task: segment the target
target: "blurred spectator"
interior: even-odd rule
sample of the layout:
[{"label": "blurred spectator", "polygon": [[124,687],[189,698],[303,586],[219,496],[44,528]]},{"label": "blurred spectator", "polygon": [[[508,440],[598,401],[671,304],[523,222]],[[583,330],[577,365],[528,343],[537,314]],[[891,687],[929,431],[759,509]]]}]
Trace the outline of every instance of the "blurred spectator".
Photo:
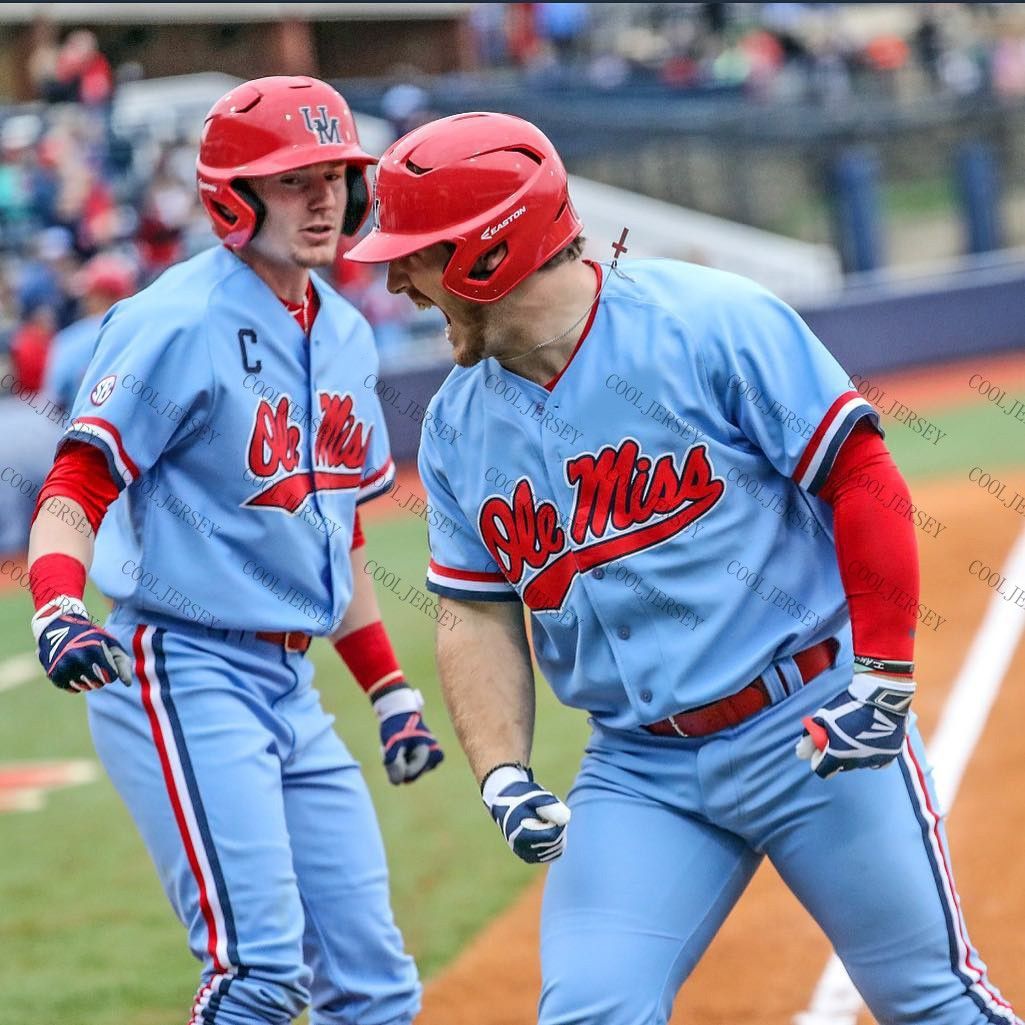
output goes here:
[{"label": "blurred spectator", "polygon": [[11,340],[10,353],[12,370],[17,386],[28,393],[41,391],[49,351],[56,327],[56,318],[53,308],[43,303],[37,303],[23,311],[20,325],[16,329]]},{"label": "blurred spectator", "polygon": [[472,6],[468,19],[473,38],[477,66],[492,67],[504,66],[508,58],[505,29],[505,3],[477,3]]},{"label": "blurred spectator", "polygon": [[113,254],[101,254],[92,258],[75,277],[74,288],[80,299],[80,318],[56,334],[50,347],[42,392],[65,410],[70,410],[92,355],[102,319],[112,305],[134,293],[137,283],[136,269],[128,260]]},{"label": "blurred spectator", "polygon": [[95,35],[87,29],[78,29],[68,35],[61,47],[56,61],[55,76],[62,99],[77,101],[88,107],[101,107],[109,102],[113,92],[113,75],[108,61],[99,50]]},{"label": "blurred spectator", "polygon": [[72,248],[70,233],[62,227],[49,227],[37,233],[31,247],[26,247],[19,262],[16,286],[20,316],[27,317],[40,306],[48,306],[58,327],[63,327],[72,320],[75,312],[75,303],[69,287],[71,276],[77,264]]},{"label": "blurred spectator", "polygon": [[940,58],[943,50],[941,32],[937,17],[930,11],[926,11],[913,37],[913,43],[919,60],[928,77],[931,84],[935,87],[941,85],[940,66]]},{"label": "blurred spectator", "polygon": [[141,259],[147,278],[152,278],[183,257],[183,235],[196,209],[194,183],[184,183],[175,171],[171,151],[161,157],[143,196],[137,233]]},{"label": "blurred spectator", "polygon": [[536,29],[534,11],[535,5],[527,3],[514,3],[506,5],[506,35],[509,53],[515,63],[521,66],[531,64],[537,57],[540,46]]},{"label": "blurred spectator", "polygon": [[1020,97],[1025,95],[1025,33],[1017,34],[1000,38],[996,43],[992,58],[992,67],[993,87],[997,95],[1008,97]]},{"label": "blurred spectator", "polygon": [[402,81],[388,88],[382,97],[381,104],[382,112],[389,122],[396,139],[433,118],[429,113],[429,95],[423,88],[410,82]]},{"label": "blurred spectator", "polygon": [[30,396],[21,397],[5,389],[0,392],[0,468],[6,470],[0,483],[0,552],[4,555],[19,554],[25,551],[31,517],[39,489],[51,465],[61,429],[60,425],[43,415],[45,404],[36,399],[37,408],[33,408]]},{"label": "blurred spectator", "polygon": [[49,103],[73,99],[57,76],[57,67],[60,51],[56,24],[45,17],[37,17],[32,23],[30,48],[27,64],[28,75],[35,97]]},{"label": "blurred spectator", "polygon": [[579,55],[581,43],[585,37],[589,23],[589,3],[536,3],[535,8],[535,22],[539,35],[552,45],[559,61],[567,64]]}]

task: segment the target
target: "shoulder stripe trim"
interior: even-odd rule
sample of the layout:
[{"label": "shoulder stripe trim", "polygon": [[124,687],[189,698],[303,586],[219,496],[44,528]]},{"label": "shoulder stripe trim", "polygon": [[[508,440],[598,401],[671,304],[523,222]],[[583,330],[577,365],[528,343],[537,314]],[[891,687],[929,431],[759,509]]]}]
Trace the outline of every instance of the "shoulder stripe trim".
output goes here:
[{"label": "shoulder stripe trim", "polygon": [[141,475],[138,467],[126,452],[119,432],[115,426],[106,420],[96,417],[78,417],[68,426],[68,434],[75,434],[80,437],[84,436],[99,442],[107,449],[114,463],[118,477],[125,486],[132,483]]},{"label": "shoulder stripe trim", "polygon": [[449,582],[457,586],[462,582],[469,583],[498,583],[506,587],[512,587],[501,572],[478,572],[462,570],[443,566],[431,559],[429,566],[428,575]]},{"label": "shoulder stripe trim", "polygon": [[396,476],[396,468],[390,456],[383,467],[379,470],[362,480],[357,493],[357,504],[361,504],[387,492],[391,486]]},{"label": "shoulder stripe trim", "polygon": [[466,589],[444,585],[433,581],[429,576],[426,583],[426,589],[432,593],[457,600],[485,602],[517,602],[521,600],[519,594],[511,588],[504,590],[488,590]]},{"label": "shoulder stripe trim", "polygon": [[828,473],[827,457],[831,451],[834,456],[838,446],[833,446],[833,442],[839,434],[842,440],[861,416],[869,415],[879,418],[874,408],[855,391],[848,391],[841,394],[832,404],[810,439],[792,475],[795,482],[808,491],[824,467]]}]

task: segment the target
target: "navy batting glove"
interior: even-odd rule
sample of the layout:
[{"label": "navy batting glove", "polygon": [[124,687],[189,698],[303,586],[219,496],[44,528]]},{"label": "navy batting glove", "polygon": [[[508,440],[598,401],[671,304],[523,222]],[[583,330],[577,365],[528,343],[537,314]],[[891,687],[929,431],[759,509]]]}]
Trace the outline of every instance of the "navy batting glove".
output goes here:
[{"label": "navy batting glove", "polygon": [[482,784],[482,799],[513,852],[524,861],[530,863],[545,863],[555,860],[564,852],[566,843],[566,827],[570,819],[570,809],[553,794],[536,783],[530,769],[520,765],[502,765],[490,770]]},{"label": "navy batting glove", "polygon": [[128,687],[131,683],[131,663],[128,655],[111,635],[93,624],[81,600],[62,594],[35,613],[31,623],[40,661],[50,681],[60,689],[76,692],[95,690],[119,678]]},{"label": "navy batting glove", "polygon": [[916,686],[911,676],[914,664],[856,657],[852,683],[845,691],[803,721],[805,732],[795,746],[798,757],[809,760],[811,769],[822,778],[829,778],[839,772],[863,767],[880,768],[897,758],[906,737],[907,715]]},{"label": "navy batting glove", "polygon": [[444,757],[442,749],[421,716],[423,701],[420,692],[403,685],[384,694],[374,702],[373,706],[379,720],[383,762],[391,784],[410,783],[440,764]]}]

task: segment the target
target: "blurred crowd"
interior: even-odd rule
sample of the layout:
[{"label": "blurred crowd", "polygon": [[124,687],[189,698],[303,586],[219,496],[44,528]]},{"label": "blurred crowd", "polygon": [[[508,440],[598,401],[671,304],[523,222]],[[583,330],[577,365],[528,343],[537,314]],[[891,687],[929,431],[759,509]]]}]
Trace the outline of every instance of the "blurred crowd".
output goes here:
[{"label": "blurred crowd", "polygon": [[854,94],[917,97],[937,92],[963,96],[985,92],[1000,96],[1025,96],[1025,11],[1020,3],[920,4],[740,3],[685,3],[589,4],[585,3],[477,4],[470,16],[479,66],[486,68],[515,68],[537,80],[609,89],[627,85],[653,83],[680,89],[732,89],[758,99],[841,101]]}]

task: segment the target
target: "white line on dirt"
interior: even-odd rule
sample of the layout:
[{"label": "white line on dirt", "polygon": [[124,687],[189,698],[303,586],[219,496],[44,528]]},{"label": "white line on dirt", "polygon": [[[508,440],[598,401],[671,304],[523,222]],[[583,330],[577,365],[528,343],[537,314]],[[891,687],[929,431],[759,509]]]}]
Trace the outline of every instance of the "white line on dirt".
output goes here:
[{"label": "white line on dirt", "polygon": [[[1025,627],[1025,611],[1011,604],[995,592],[987,608],[983,621],[970,646],[945,704],[939,724],[927,748],[934,771],[934,781],[941,807],[950,811],[965,770],[977,745]],[[859,995],[837,957],[832,954],[813,992],[809,1008],[793,1018],[794,1025],[855,1025],[862,1003]],[[1023,532],[1014,544],[1001,572],[1008,585],[1025,580],[1025,536]]]},{"label": "white line on dirt", "polygon": [[36,655],[27,653],[8,658],[0,662],[0,693],[9,690],[43,675],[42,668]]}]

